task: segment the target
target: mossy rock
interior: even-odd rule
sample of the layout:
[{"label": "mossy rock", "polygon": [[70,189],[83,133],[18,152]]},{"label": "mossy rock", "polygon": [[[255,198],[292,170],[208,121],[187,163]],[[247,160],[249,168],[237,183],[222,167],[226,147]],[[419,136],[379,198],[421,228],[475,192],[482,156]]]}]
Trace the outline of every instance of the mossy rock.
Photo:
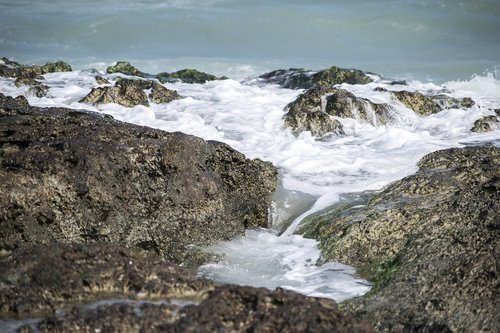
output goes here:
[{"label": "mossy rock", "polygon": [[127,75],[133,76],[144,77],[146,73],[143,73],[126,61],[118,61],[116,64],[107,68],[106,71],[108,74],[121,73]]},{"label": "mossy rock", "polygon": [[185,69],[170,73],[165,72],[159,73],[155,77],[162,83],[180,81],[186,83],[196,83],[201,84],[205,83],[209,81],[220,80],[224,80],[228,77],[219,77],[199,71],[195,69]]}]

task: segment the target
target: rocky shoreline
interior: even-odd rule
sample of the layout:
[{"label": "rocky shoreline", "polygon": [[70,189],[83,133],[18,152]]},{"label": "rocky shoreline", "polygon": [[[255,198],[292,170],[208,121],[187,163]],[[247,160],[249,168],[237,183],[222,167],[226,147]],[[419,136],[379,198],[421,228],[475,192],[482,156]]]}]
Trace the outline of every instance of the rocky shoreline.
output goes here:
[{"label": "rocky shoreline", "polygon": [[[327,209],[305,219],[297,232],[320,242],[323,262],[338,261],[352,265],[375,285],[368,295],[341,303],[340,308],[331,300],[303,296],[291,291],[223,285],[192,276],[189,270],[208,260],[202,247],[243,234],[246,228],[267,227],[270,203],[278,180],[277,169],[270,163],[248,158],[225,144],[180,133],[172,133],[124,123],[103,114],[81,110],[33,107],[23,96],[14,98],[0,94],[0,301],[0,328],[21,332],[113,332],[117,331],[188,332],[491,332],[500,331],[498,312],[500,240],[499,226],[500,149],[494,145],[443,150],[427,155],[420,162],[418,172],[388,186],[382,192]],[[366,122],[383,123],[390,122],[390,106],[366,101],[339,87],[340,83],[365,84],[373,81],[368,73],[334,67],[317,73],[301,69],[280,70],[262,75],[260,81],[306,91],[287,106],[283,124],[298,133],[308,131],[318,139],[329,133],[344,134],[339,118],[359,117]],[[125,74],[112,85],[104,77],[96,77],[97,86],[80,102],[89,104],[116,103],[127,107],[165,103],[183,97],[161,84],[167,82],[202,83],[223,78],[193,70],[148,75],[124,61],[106,69],[109,75]],[[46,96],[43,74],[71,70],[71,66],[60,61],[42,66],[25,66],[4,58],[0,74],[32,87],[31,95]],[[397,101],[423,116],[454,107],[469,108],[475,105],[471,98],[455,99],[440,95],[430,96],[408,91],[388,91]],[[498,127],[498,109],[495,115],[478,119],[471,131],[492,131]]]}]

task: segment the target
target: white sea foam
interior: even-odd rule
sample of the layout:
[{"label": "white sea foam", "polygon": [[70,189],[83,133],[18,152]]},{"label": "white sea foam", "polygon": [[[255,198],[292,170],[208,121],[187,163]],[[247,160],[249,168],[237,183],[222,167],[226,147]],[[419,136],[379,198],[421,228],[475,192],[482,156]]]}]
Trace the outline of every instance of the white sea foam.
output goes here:
[{"label": "white sea foam", "polygon": [[[207,139],[223,141],[252,158],[260,158],[274,163],[279,169],[283,189],[274,206],[273,217],[277,229],[284,230],[286,222],[292,224],[281,237],[270,231],[249,231],[246,236],[232,242],[216,245],[213,250],[227,255],[222,262],[202,266],[200,273],[222,281],[271,287],[282,286],[308,294],[341,299],[357,295],[367,290],[367,283],[352,275],[352,270],[337,265],[315,266],[319,253],[316,242],[293,234],[295,228],[305,216],[322,209],[337,201],[342,194],[375,190],[416,171],[416,164],[421,157],[432,151],[472,143],[500,140],[500,131],[485,133],[471,133],[470,129],[477,118],[494,113],[492,109],[500,107],[500,82],[492,76],[475,77],[468,81],[455,81],[440,85],[415,81],[406,86],[391,86],[382,80],[366,85],[341,85],[356,95],[380,103],[389,103],[394,109],[394,120],[388,124],[376,126],[351,119],[341,119],[347,136],[329,136],[317,141],[307,131],[295,137],[289,129],[283,129],[284,106],[297,97],[300,91],[283,89],[273,85],[259,85],[243,84],[234,80],[215,81],[204,84],[165,84],[169,88],[176,89],[185,98],[166,104],[153,104],[149,107],[126,108],[116,104],[93,106],[78,102],[95,84],[95,71],[82,70],[71,73],[46,74],[44,83],[50,87],[48,97],[28,96],[31,104],[41,106],[61,106],[105,112],[120,120],[170,131],[180,131]],[[472,97],[477,104],[468,110],[451,109],[426,117],[419,116],[391,98],[391,94],[373,90],[378,86],[393,90],[411,90],[444,92],[454,97]],[[0,92],[15,96],[29,93],[27,87],[16,88],[12,79],[0,78]],[[303,203],[298,210],[283,211],[303,198]]]}]

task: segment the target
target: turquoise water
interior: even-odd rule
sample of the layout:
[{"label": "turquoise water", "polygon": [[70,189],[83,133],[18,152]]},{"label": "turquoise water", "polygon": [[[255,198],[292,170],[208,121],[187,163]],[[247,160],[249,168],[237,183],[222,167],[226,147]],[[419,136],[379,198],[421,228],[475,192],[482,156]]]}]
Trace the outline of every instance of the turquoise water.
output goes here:
[{"label": "turquoise water", "polygon": [[318,69],[333,65],[357,68],[396,78],[427,80],[438,82],[455,79],[469,79],[473,74],[496,73],[500,62],[500,1],[496,0],[455,1],[451,0],[336,1],[318,0],[307,1],[285,0],[200,0],[144,0],[140,1],[106,0],[65,1],[61,0],[22,0],[10,1],[0,0],[0,54],[27,63],[64,59],[79,68],[125,59],[150,72],[174,70],[183,67],[195,67],[222,75],[237,76],[253,75],[276,68],[296,66]]}]

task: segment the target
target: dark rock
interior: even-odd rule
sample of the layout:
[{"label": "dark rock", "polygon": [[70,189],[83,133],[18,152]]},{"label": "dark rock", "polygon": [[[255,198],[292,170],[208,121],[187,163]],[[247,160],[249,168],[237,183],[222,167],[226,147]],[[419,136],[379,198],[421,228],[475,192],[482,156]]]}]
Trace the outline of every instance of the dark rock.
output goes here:
[{"label": "dark rock", "polygon": [[96,76],[95,79],[97,84],[102,85],[110,84],[110,81],[105,78],[101,76]]},{"label": "dark rock", "polygon": [[365,208],[342,211],[326,211],[306,221],[299,233],[319,239],[324,261],[334,260],[354,265],[360,273],[374,282],[374,287],[368,295],[345,303],[345,310],[369,321],[381,332],[459,332],[500,331],[500,324],[498,320],[498,291],[500,287],[500,278],[498,269],[500,254],[500,222],[498,213],[500,208],[500,149],[495,147],[470,147],[462,149],[452,149],[435,152],[424,157],[419,163],[420,170],[415,174],[393,184],[372,198]]},{"label": "dark rock", "polygon": [[294,101],[288,104],[285,108],[286,114],[284,119],[286,128],[287,126],[298,132],[310,130],[313,136],[320,137],[330,132],[342,134],[343,130],[341,123],[332,117],[351,118],[377,125],[386,123],[389,116],[390,107],[385,104],[379,104],[373,103],[366,99],[356,97],[351,93],[345,90],[338,88],[314,87],[302,94]]},{"label": "dark rock", "polygon": [[500,117],[500,109],[495,109],[494,111],[496,115]]},{"label": "dark rock", "polygon": [[158,253],[176,262],[195,261],[200,259],[197,246],[206,245],[218,240],[227,240],[243,233],[245,228],[266,226],[270,196],[276,187],[277,171],[270,163],[246,159],[244,155],[219,142],[207,142],[198,138],[180,133],[167,133],[162,131],[119,122],[98,113],[82,112],[61,108],[38,108],[25,106],[24,101],[0,95],[0,197],[0,249],[10,250],[25,243],[76,242],[107,241]]},{"label": "dark rock", "polygon": [[[1,259],[0,286],[1,316],[22,315],[26,318],[43,317],[36,327],[42,332],[247,332],[371,332],[370,326],[342,314],[333,300],[313,298],[280,289],[273,291],[267,289],[235,286],[217,286],[206,280],[194,277],[184,270],[172,264],[111,244],[96,243],[91,245],[73,244],[36,245],[16,250],[8,257]],[[26,324],[23,329],[30,330]]]},{"label": "dark rock", "polygon": [[456,99],[445,95],[439,95],[427,96],[419,92],[399,91],[395,92],[392,92],[393,96],[407,107],[416,113],[425,116],[439,112],[443,110],[455,108],[463,109],[472,107],[475,103],[471,98]]},{"label": "dark rock", "polygon": [[53,243],[49,245],[33,245],[15,250],[7,257],[0,259],[1,270],[0,275],[0,312],[5,316],[37,316],[53,312],[67,304],[76,303],[86,303],[102,299],[116,298],[151,299],[159,298],[170,299],[188,299],[199,302],[207,296],[208,291],[213,290],[215,286],[209,281],[191,276],[186,270],[168,262],[130,250],[120,246],[107,243],[81,244],[69,244]]},{"label": "dark rock", "polygon": [[266,82],[280,85],[285,88],[296,89],[309,89],[315,86],[330,87],[336,84],[348,83],[351,84],[364,84],[372,82],[372,79],[363,72],[359,70],[351,69],[345,69],[333,66],[334,67],[316,72],[299,68],[291,68],[287,70],[282,69],[270,72],[259,76],[260,79]]},{"label": "dark rock", "polygon": [[41,67],[42,73],[42,74],[60,72],[71,72],[72,70],[71,66],[68,64],[62,61],[58,61],[54,62],[49,62],[43,66]]},{"label": "dark rock", "polygon": [[499,121],[497,117],[498,116],[492,115],[490,116],[485,116],[478,119],[474,122],[474,127],[470,130],[473,132],[488,132],[493,131],[499,128],[500,128]]},{"label": "dark rock", "polygon": [[118,61],[115,65],[111,66],[108,67],[106,71],[108,74],[119,73],[132,76],[144,77],[145,75],[146,74],[140,71],[129,63],[130,62],[122,61]]},{"label": "dark rock", "polygon": [[174,100],[182,98],[178,93],[176,90],[167,89],[162,85],[155,82],[153,82],[152,85],[152,89],[150,94],[149,95],[150,100],[155,103],[159,104],[164,103],[168,103]]},{"label": "dark rock", "polygon": [[181,81],[187,83],[197,83],[201,84],[205,83],[209,81],[220,80],[224,80],[228,77],[217,77],[213,75],[202,72],[195,69],[184,69],[175,72],[169,73],[165,72],[159,73],[155,76],[161,83]]}]

